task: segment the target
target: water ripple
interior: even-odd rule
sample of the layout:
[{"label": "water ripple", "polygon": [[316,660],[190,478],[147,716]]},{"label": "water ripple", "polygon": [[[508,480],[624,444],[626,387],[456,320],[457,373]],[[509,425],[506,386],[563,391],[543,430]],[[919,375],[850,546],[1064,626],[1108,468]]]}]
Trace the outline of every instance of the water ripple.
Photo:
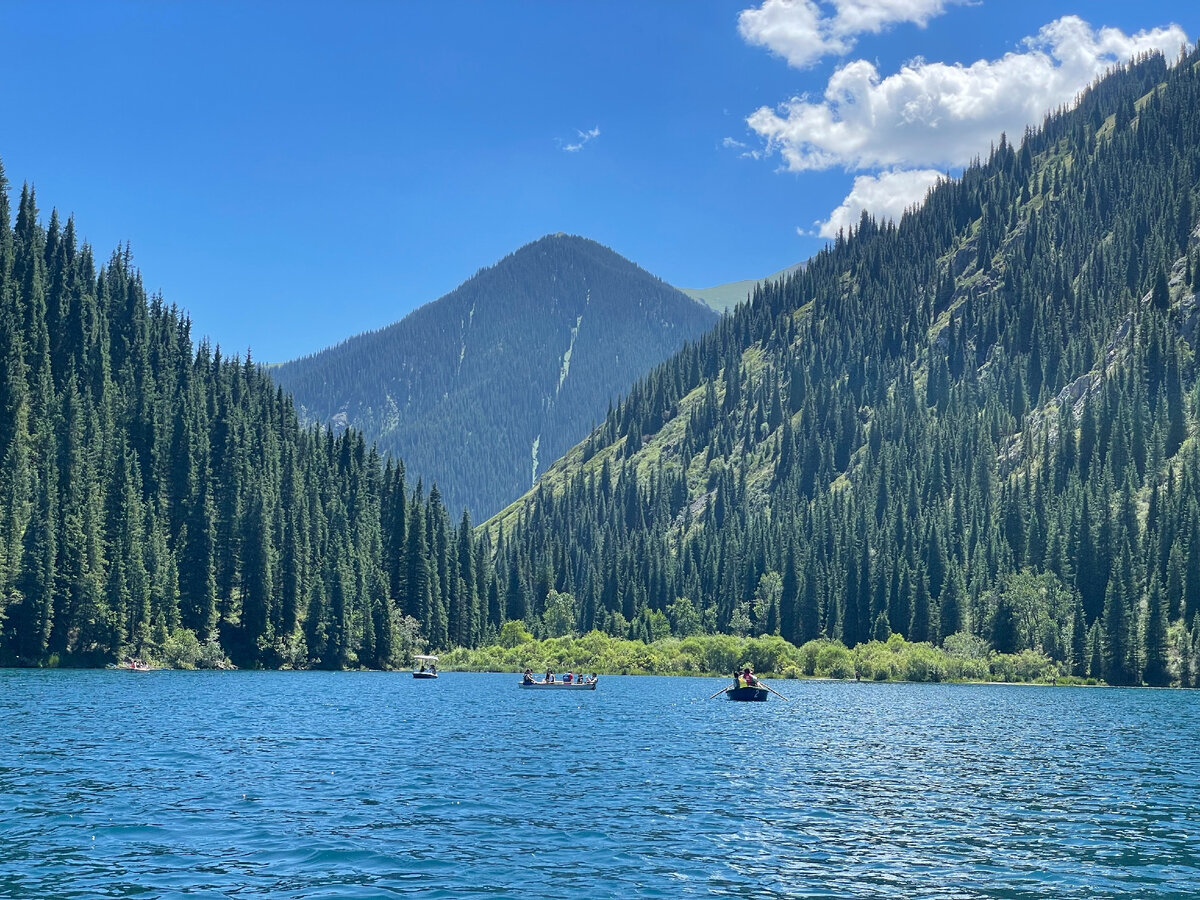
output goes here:
[{"label": "water ripple", "polygon": [[750,705],[704,700],[715,687],[709,679],[605,678],[595,694],[532,694],[515,690],[514,676],[448,675],[434,683],[375,673],[160,673],[0,671],[0,898],[383,898],[587,897],[1164,898],[1200,893],[1200,758],[1200,695],[1183,692],[821,683],[780,684],[792,701]]}]

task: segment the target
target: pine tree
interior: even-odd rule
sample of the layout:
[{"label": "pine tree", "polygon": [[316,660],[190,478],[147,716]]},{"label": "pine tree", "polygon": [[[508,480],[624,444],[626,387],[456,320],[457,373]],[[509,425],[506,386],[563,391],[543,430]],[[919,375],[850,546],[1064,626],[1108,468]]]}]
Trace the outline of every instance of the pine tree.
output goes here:
[{"label": "pine tree", "polygon": [[1102,620],[1103,636],[1103,672],[1105,680],[1114,685],[1130,684],[1132,674],[1128,663],[1131,650],[1128,612],[1131,600],[1125,592],[1128,569],[1128,547],[1120,560],[1117,577],[1110,579],[1106,595]]},{"label": "pine tree", "polygon": [[1076,592],[1072,611],[1070,645],[1070,672],[1073,676],[1080,677],[1086,676],[1088,667],[1088,647],[1085,617],[1080,597]]},{"label": "pine tree", "polygon": [[918,572],[916,589],[912,606],[912,617],[907,636],[911,642],[925,642],[931,640],[930,627],[930,598],[925,574],[923,570]]},{"label": "pine tree", "polygon": [[1151,583],[1146,605],[1144,630],[1145,640],[1145,662],[1143,677],[1145,683],[1152,686],[1166,686],[1171,682],[1168,668],[1167,623],[1165,599],[1156,577]]}]

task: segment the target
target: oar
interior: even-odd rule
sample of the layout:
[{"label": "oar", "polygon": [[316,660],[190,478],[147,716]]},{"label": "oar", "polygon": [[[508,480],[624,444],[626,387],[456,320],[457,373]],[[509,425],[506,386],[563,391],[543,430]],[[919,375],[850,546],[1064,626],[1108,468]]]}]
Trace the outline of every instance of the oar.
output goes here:
[{"label": "oar", "polygon": [[789,701],[789,698],[781,694],[777,691],[767,685],[762,680],[758,680],[758,685],[762,687],[775,694],[785,701]]},{"label": "oar", "polygon": [[725,687],[707,699],[713,699],[717,696],[726,692],[732,688],[729,687]]}]

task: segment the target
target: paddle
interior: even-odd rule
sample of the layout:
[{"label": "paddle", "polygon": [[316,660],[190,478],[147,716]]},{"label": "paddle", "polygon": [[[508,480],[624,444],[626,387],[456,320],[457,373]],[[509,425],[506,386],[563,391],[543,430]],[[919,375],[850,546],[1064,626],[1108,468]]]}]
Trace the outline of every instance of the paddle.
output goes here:
[{"label": "paddle", "polygon": [[785,701],[789,701],[789,698],[783,695],[769,686],[765,684],[762,680],[758,680],[757,685],[762,687],[775,694]]},{"label": "paddle", "polygon": [[730,687],[724,687],[716,693],[707,699],[714,699],[715,697],[727,692],[727,691],[731,689]]}]

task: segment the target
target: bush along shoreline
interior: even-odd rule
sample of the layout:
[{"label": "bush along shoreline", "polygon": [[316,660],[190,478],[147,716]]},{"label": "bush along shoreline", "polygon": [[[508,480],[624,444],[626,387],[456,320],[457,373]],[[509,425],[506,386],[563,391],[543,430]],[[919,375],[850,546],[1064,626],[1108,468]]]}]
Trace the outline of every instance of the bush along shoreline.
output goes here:
[{"label": "bush along shoreline", "polygon": [[725,676],[736,667],[748,665],[763,676],[788,679],[811,678],[889,682],[975,682],[1073,684],[1100,684],[1098,680],[1064,676],[1059,664],[1041,652],[1030,650],[1008,655],[990,650],[984,640],[968,634],[953,635],[939,648],[927,642],[909,642],[897,634],[884,641],[872,641],[850,649],[838,641],[819,639],[796,646],[777,636],[746,638],[721,634],[662,639],[652,642],[616,638],[595,630],[580,637],[536,639],[516,623],[507,623],[497,644],[475,649],[459,648],[442,653],[439,664],[442,671],[495,672],[519,672],[525,669],[626,674]]}]

